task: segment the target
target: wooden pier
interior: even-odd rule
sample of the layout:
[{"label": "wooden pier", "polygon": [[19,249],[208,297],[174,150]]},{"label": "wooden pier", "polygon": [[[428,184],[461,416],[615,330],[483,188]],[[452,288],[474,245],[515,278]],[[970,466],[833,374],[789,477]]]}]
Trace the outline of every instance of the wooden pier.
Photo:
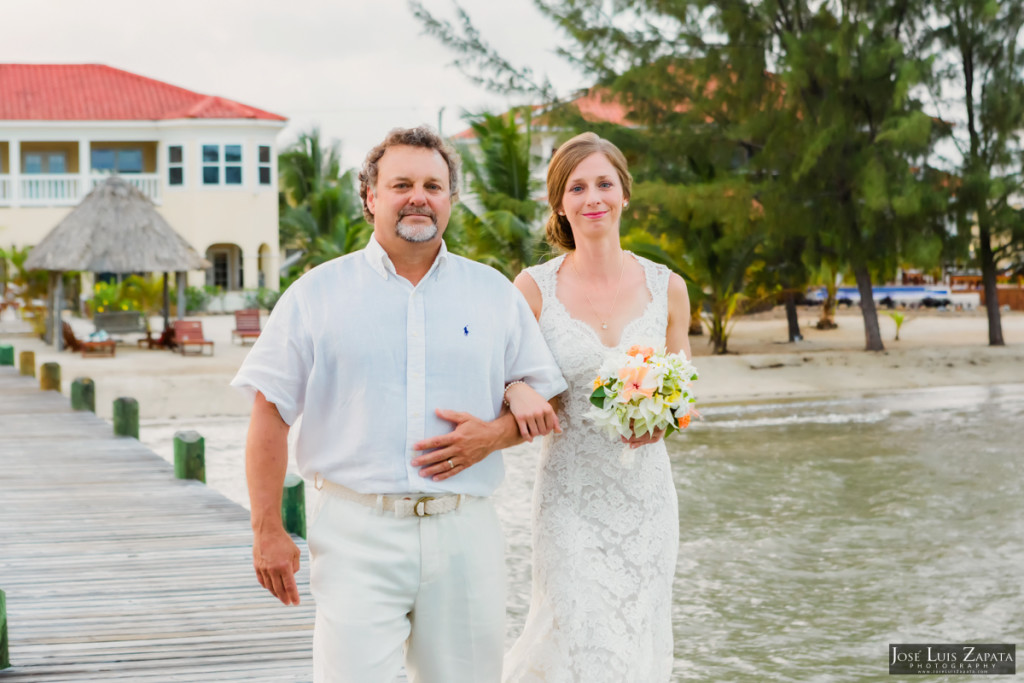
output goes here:
[{"label": "wooden pier", "polygon": [[88,412],[72,412],[68,398],[54,391],[41,391],[37,380],[19,375],[14,367],[0,367],[0,589],[6,592],[11,668],[0,671],[0,683],[31,681],[312,681],[312,634],[314,610],[308,587],[308,552],[299,537],[303,565],[298,577],[302,606],[286,608],[258,585],[251,563],[251,535],[247,511],[199,482],[174,479],[174,467],[130,437],[114,437],[111,424]]}]

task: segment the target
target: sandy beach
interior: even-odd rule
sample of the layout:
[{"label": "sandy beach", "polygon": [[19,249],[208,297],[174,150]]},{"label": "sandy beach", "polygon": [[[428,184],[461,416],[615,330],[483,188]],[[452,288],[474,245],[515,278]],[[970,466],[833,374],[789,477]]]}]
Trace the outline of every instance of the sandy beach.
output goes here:
[{"label": "sandy beach", "polygon": [[[839,311],[838,329],[821,332],[813,327],[818,309],[801,309],[800,319],[804,341],[788,344],[786,322],[781,307],[772,311],[739,318],[731,332],[728,356],[712,356],[706,336],[690,337],[695,362],[702,376],[697,389],[702,404],[755,401],[940,386],[981,385],[1024,382],[1024,312],[1005,312],[1002,317],[1005,347],[988,347],[987,322],[983,311],[963,311],[910,313],[900,332],[900,341],[894,341],[895,323],[883,312],[879,317],[886,351],[865,353],[862,317],[856,309]],[[215,341],[213,356],[183,356],[163,350],[138,349],[131,338],[119,346],[115,358],[85,358],[67,351],[57,354],[51,347],[25,333],[25,328],[8,310],[0,324],[0,343],[13,344],[16,356],[22,350],[34,350],[37,365],[55,360],[61,364],[63,393],[68,394],[70,383],[77,377],[91,377],[97,384],[97,414],[110,418],[112,400],[123,395],[138,399],[142,418],[174,418],[248,414],[248,401],[227,385],[250,348],[232,341],[233,315],[200,315],[206,336]],[[70,319],[77,335],[84,336],[93,330],[90,320]]]}]

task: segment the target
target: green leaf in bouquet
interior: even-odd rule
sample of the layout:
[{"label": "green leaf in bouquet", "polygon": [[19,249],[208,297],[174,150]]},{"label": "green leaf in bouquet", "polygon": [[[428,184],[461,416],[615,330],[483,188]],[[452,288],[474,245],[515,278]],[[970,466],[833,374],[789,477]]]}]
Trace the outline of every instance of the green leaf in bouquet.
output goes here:
[{"label": "green leaf in bouquet", "polygon": [[600,386],[590,395],[590,402],[598,408],[604,408],[604,400],[607,394],[604,386]]}]

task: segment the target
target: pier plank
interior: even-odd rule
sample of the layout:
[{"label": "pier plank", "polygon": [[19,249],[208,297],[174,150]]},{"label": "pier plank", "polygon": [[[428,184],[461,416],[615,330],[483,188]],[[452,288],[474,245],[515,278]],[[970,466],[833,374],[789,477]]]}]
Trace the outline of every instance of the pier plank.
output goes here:
[{"label": "pier plank", "polygon": [[31,681],[312,681],[311,649],[313,618],[305,542],[296,538],[305,558],[298,579],[302,605],[283,607],[257,584],[251,565],[251,534],[246,510],[198,482],[175,480],[172,466],[134,439],[114,436],[111,425],[88,412],[72,412],[68,399],[56,392],[42,392],[33,378],[19,376],[14,368],[0,369],[0,585],[6,591],[12,667],[2,673],[4,683]]}]

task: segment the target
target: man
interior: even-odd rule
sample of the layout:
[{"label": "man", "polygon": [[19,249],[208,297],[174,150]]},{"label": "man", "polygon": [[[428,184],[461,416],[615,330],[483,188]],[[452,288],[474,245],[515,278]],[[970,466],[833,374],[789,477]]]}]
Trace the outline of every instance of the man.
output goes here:
[{"label": "man", "polygon": [[[294,577],[300,553],[281,525],[280,497],[287,464],[287,436],[290,425],[303,415],[296,457],[300,473],[321,488],[320,509],[308,531],[311,560],[311,589],[318,606],[314,636],[314,673],[316,681],[390,683],[401,666],[403,645],[410,680],[425,683],[486,683],[500,680],[504,622],[504,540],[489,496],[504,476],[499,449],[519,441],[519,429],[511,415],[502,411],[503,393],[510,382],[526,381],[547,399],[567,388],[523,297],[495,270],[448,253],[442,239],[457,192],[457,159],[436,134],[423,127],[395,130],[369,154],[360,176],[364,213],[375,229],[367,249],[328,262],[306,274],[286,291],[232,384],[255,396],[245,458],[254,534],[254,565],[261,584],[287,605],[299,603]],[[541,433],[558,427],[553,411],[544,403],[530,419]]]}]

